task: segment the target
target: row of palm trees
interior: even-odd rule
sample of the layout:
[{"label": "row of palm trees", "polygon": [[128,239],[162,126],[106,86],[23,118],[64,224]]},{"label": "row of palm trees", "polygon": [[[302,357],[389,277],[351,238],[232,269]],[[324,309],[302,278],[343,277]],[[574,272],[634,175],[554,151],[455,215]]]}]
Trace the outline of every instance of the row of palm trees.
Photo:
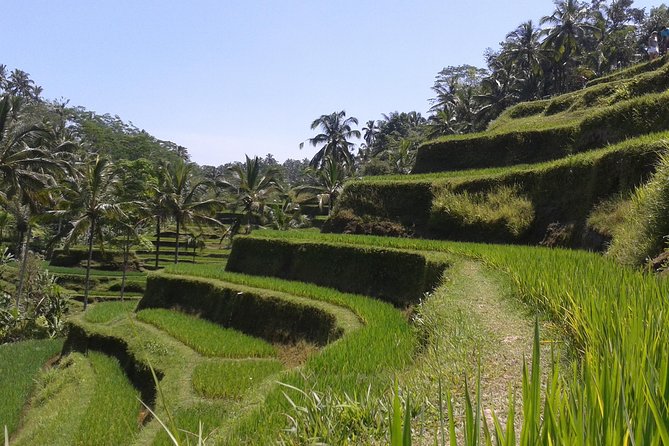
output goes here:
[{"label": "row of palm trees", "polygon": [[[39,227],[43,238],[48,238],[47,251],[59,244],[66,246],[81,242],[85,244],[87,252],[84,298],[84,309],[89,304],[90,272],[95,246],[110,240],[122,240],[125,272],[127,268],[129,248],[138,242],[150,224],[155,224],[155,268],[159,266],[162,233],[167,225],[175,228],[174,262],[179,263],[183,232],[191,224],[222,226],[216,218],[217,213],[226,208],[241,209],[248,232],[254,221],[265,216],[270,220],[280,212],[287,212],[296,206],[279,206],[282,201],[298,202],[311,197],[330,209],[347,175],[346,154],[340,149],[350,147],[346,139],[358,131],[346,130],[342,140],[326,140],[318,162],[314,162],[309,185],[302,184],[290,191],[283,188],[277,168],[264,165],[259,157],[247,158],[244,163],[237,163],[215,178],[207,178],[200,174],[198,165],[182,160],[157,164],[146,180],[136,181],[138,176],[123,170],[129,168],[127,164],[113,163],[85,140],[62,129],[56,133],[48,122],[36,122],[21,110],[21,101],[10,95],[0,98],[0,208],[12,216],[17,236],[15,252],[24,266],[26,262],[34,228]],[[15,299],[20,306],[25,268],[21,266]],[[343,119],[345,127],[353,121]]]},{"label": "row of palm trees", "polygon": [[[645,56],[646,42],[651,32],[669,24],[669,9],[662,5],[647,12],[633,7],[633,0],[602,0],[587,2],[576,0],[555,0],[555,11],[541,19],[538,25],[528,20],[507,34],[498,51],[488,50],[486,55],[488,68],[484,70],[466,66],[446,68],[437,75],[433,89],[435,96],[430,100],[432,104],[430,122],[433,131],[431,136],[472,132],[482,130],[507,107],[516,103],[545,97],[581,88],[587,80],[635,62]],[[473,79],[462,73],[467,70],[476,70]]]}]

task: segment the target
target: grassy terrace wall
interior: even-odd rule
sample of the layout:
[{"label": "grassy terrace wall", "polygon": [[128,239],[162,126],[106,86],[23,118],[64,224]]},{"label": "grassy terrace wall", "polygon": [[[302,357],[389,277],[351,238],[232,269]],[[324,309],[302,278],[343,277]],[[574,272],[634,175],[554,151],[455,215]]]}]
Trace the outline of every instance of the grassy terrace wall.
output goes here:
[{"label": "grassy terrace wall", "polygon": [[373,296],[400,306],[404,306],[420,300],[424,293],[436,286],[446,265],[442,262],[429,259],[420,254],[386,249],[346,246],[323,243],[297,243],[281,240],[269,240],[261,238],[244,237],[235,239],[226,270],[254,275],[270,276],[311,283],[336,289],[341,291]]},{"label": "grassy terrace wall", "polygon": [[[103,334],[88,330],[85,326],[70,322],[67,338],[63,347],[63,355],[73,351],[85,353],[89,350],[99,351],[118,360],[126,375],[141,395],[142,401],[148,405],[154,405],[157,392],[156,386],[149,366],[145,361],[138,359],[124,340],[118,337]],[[160,380],[163,374],[160,370],[155,370],[156,375]]]},{"label": "grassy terrace wall", "polygon": [[626,139],[631,137],[669,128],[669,93],[665,93],[669,85],[669,65],[660,65],[658,69],[640,74],[631,78],[616,79],[548,100],[520,104],[509,109],[491,125],[491,131],[477,134],[444,137],[424,143],[419,149],[413,174],[458,170],[541,162],[560,158]]},{"label": "grassy terrace wall", "polygon": [[336,319],[327,309],[317,303],[279,293],[269,293],[256,289],[226,284],[208,279],[155,273],[148,277],[145,295],[139,303],[137,309],[158,308],[178,309],[204,318],[227,327],[274,342],[292,342],[303,339],[320,345],[324,345],[340,337],[343,332]]},{"label": "grassy terrace wall", "polygon": [[[641,137],[612,146],[537,165],[410,176],[375,177],[347,184],[338,204],[338,210],[348,210],[354,214],[374,216],[411,224],[423,235],[459,240],[507,242],[539,242],[545,234],[547,226],[554,222],[575,223],[577,232],[584,227],[587,216],[594,206],[604,199],[618,193],[626,193],[647,179],[652,172],[661,152],[666,151],[669,132]],[[517,237],[497,231],[491,224],[489,228],[479,228],[455,223],[442,214],[444,210],[433,206],[433,201],[444,192],[461,193],[465,191],[472,193],[495,190],[503,186],[516,187],[520,194],[530,199],[534,208],[535,218],[529,230]],[[403,196],[407,198],[401,201],[405,206],[404,214],[395,216],[387,210],[396,206]],[[413,201],[409,198],[416,192],[420,190],[420,199]],[[576,238],[571,245],[578,246],[585,242]],[[414,215],[413,220],[406,220],[403,215]],[[430,201],[424,198],[429,193]]]}]

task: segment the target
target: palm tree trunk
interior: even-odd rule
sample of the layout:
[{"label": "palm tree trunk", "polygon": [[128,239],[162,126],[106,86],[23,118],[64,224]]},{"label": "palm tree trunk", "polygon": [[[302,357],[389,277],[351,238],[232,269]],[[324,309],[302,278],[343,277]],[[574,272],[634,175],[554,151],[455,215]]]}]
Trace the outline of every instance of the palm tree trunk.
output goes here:
[{"label": "palm tree trunk", "polygon": [[95,220],[92,220],[91,222],[89,238],[88,243],[88,256],[87,260],[85,281],[84,302],[84,312],[87,308],[90,283],[90,267],[92,259],[93,244],[95,229]]},{"label": "palm tree trunk", "polygon": [[179,247],[180,227],[180,220],[177,216],[176,223],[176,238],[175,255],[174,264],[178,264],[179,251]]},{"label": "palm tree trunk", "polygon": [[157,217],[156,234],[156,246],[155,265],[155,269],[157,270],[159,266],[160,244],[161,232],[160,217]]},{"label": "palm tree trunk", "polygon": [[128,230],[124,247],[124,256],[122,276],[122,280],[120,292],[120,299],[123,303],[124,297],[124,292],[126,281],[128,263],[130,240],[130,234]]},{"label": "palm tree trunk", "polygon": [[16,308],[18,312],[21,297],[22,297],[26,273],[27,269],[28,255],[28,243],[30,238],[31,230],[29,225],[25,233],[21,232],[21,246],[20,250],[21,260],[21,266],[19,276],[19,280],[17,289],[16,294]]}]

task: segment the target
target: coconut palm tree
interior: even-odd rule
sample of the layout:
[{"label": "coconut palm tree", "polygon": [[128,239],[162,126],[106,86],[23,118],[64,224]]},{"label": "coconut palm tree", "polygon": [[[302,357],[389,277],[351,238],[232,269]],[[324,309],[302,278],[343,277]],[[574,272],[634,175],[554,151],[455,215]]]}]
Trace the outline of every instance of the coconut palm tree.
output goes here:
[{"label": "coconut palm tree", "polygon": [[220,224],[216,219],[209,216],[213,209],[221,205],[220,201],[212,199],[200,200],[205,192],[212,184],[210,180],[195,178],[195,164],[179,159],[167,172],[167,181],[170,186],[170,192],[166,198],[165,203],[176,223],[176,242],[174,264],[179,262],[180,235],[181,227],[189,222]]},{"label": "coconut palm tree", "polygon": [[[321,133],[305,141],[315,147],[322,146],[314,156],[310,162],[311,166],[319,169],[325,167],[325,160],[328,156],[337,162],[346,164],[349,168],[353,166],[353,156],[350,150],[356,145],[348,140],[352,138],[361,138],[361,131],[352,129],[352,125],[358,125],[358,120],[354,117],[346,118],[346,114],[343,110],[338,112],[334,112],[328,115],[322,115],[311,123],[310,129],[313,130],[320,129]],[[304,142],[299,145],[300,149],[304,146]]]},{"label": "coconut palm tree", "polygon": [[326,157],[323,169],[313,171],[314,180],[312,185],[305,185],[299,186],[293,189],[298,200],[300,196],[308,195],[309,199],[315,197],[318,201],[321,212],[326,205],[328,210],[328,215],[330,214],[337,198],[343,189],[343,184],[349,174],[348,169],[332,159],[331,157]]},{"label": "coconut palm tree", "polygon": [[258,156],[252,159],[245,155],[246,160],[244,164],[235,164],[227,170],[233,175],[230,181],[223,180],[218,182],[218,186],[225,189],[232,190],[237,195],[238,203],[242,205],[246,216],[247,232],[250,232],[253,212],[263,216],[265,208],[265,205],[270,195],[281,190],[279,182],[280,172],[276,167],[269,167],[263,170],[261,160]]},{"label": "coconut palm tree", "polygon": [[566,86],[565,72],[567,62],[573,60],[574,56],[579,54],[584,46],[586,39],[590,36],[596,36],[601,31],[596,26],[590,23],[591,14],[586,5],[576,0],[559,0],[555,2],[556,8],[552,15],[543,17],[540,22],[541,25],[547,24],[552,25],[543,31],[546,37],[543,43],[544,47],[551,50],[553,54],[553,67],[558,87],[558,91],[562,91]]},{"label": "coconut palm tree", "polygon": [[78,169],[78,178],[72,178],[68,181],[70,186],[71,208],[73,212],[72,228],[66,238],[66,247],[86,233],[87,233],[87,256],[84,299],[84,311],[87,307],[90,284],[90,268],[92,260],[93,246],[96,237],[102,245],[103,235],[102,231],[106,218],[123,216],[123,212],[113,196],[112,192],[116,176],[113,166],[107,158],[97,156],[85,162]]},{"label": "coconut palm tree", "polygon": [[53,172],[62,168],[62,164],[55,160],[48,151],[36,145],[45,143],[47,134],[42,127],[25,122],[21,115],[20,100],[5,94],[0,100],[0,188],[4,205],[14,215],[19,237],[16,251],[22,263],[19,275],[19,285],[16,298],[18,307],[22,291],[22,281],[25,272],[32,217],[36,210],[50,198],[49,190],[54,184]]}]

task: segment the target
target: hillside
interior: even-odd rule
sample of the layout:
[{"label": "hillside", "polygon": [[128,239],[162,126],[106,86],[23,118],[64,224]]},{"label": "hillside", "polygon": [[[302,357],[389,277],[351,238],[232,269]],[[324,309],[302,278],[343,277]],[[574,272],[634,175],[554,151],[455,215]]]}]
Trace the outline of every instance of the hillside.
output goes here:
[{"label": "hillside", "polygon": [[587,224],[587,220],[601,203],[616,197],[627,197],[636,187],[645,183],[653,173],[660,154],[665,150],[669,127],[669,59],[662,59],[638,65],[593,82],[584,89],[549,99],[519,104],[508,109],[482,133],[443,137],[423,143],[418,149],[416,164],[411,175],[368,177],[348,183],[339,201],[336,215],[325,229],[335,232],[359,232],[380,233],[393,223],[402,225],[405,233],[455,240],[556,245],[602,249],[610,239],[610,231]]}]

